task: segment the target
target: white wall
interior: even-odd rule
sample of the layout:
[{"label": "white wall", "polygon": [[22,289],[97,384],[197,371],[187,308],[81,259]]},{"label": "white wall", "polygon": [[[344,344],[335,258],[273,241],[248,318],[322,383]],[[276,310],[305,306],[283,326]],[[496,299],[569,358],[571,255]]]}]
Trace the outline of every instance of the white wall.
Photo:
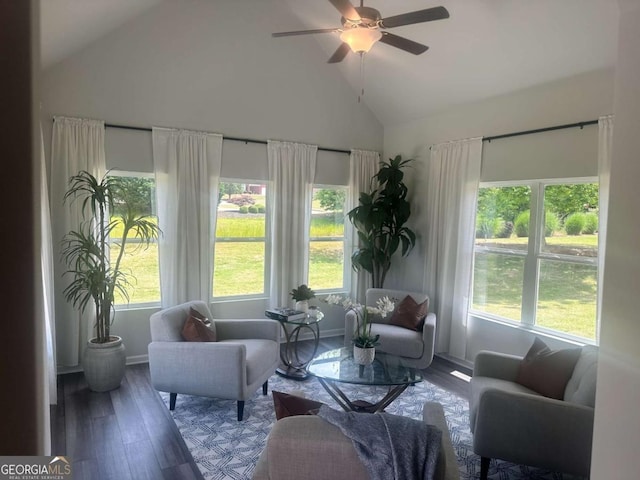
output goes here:
[{"label": "white wall", "polygon": [[[229,136],[304,142],[332,148],[382,150],[383,127],[365,106],[357,103],[357,94],[343,79],[335,65],[326,64],[326,55],[311,37],[301,37],[285,41],[271,38],[271,32],[284,30],[300,22],[280,0],[215,0],[185,0],[165,2],[69,58],[44,71],[42,77],[42,113],[46,147],[50,146],[51,116],[59,115],[102,119],[109,123],[149,127],[154,125],[216,132]],[[149,133],[106,129],[108,165],[127,170],[152,171],[151,142]],[[264,145],[224,142],[222,174],[231,177],[264,177],[266,173],[266,149]],[[112,332],[124,337],[128,355],[135,361],[146,355],[149,340],[148,317],[153,310],[118,311]],[[344,179],[341,169],[348,173],[348,155],[320,152],[318,160],[319,180]],[[212,307],[213,314],[220,317],[263,316],[265,301],[227,303]],[[343,325],[343,314],[325,318],[323,329],[329,331]]]},{"label": "white wall", "polygon": [[[384,139],[385,159],[398,154],[416,159],[414,167],[407,175],[412,199],[412,215],[411,226],[419,233],[416,247],[407,259],[395,263],[389,277],[389,287],[406,288],[423,285],[425,244],[420,232],[424,232],[426,224],[424,202],[425,194],[421,186],[426,184],[425,164],[429,154],[428,145],[465,138],[496,135],[596,119],[613,111],[613,70],[599,70],[574,77],[474,103],[460,106],[442,113],[408,123],[385,128]],[[597,127],[559,131],[485,142],[483,152],[482,180],[509,180],[590,175],[597,175]],[[531,332],[478,319],[471,319],[468,326],[468,339],[466,361],[472,361],[479,349],[489,349],[518,354],[525,353],[533,340]],[[549,338],[550,345],[558,347],[564,344]],[[554,150],[562,152],[562,156],[549,154]],[[514,152],[526,152],[520,156]]]},{"label": "white wall", "polygon": [[591,478],[623,479],[638,478],[637,447],[640,443],[640,416],[637,409],[640,404],[640,323],[638,319],[638,293],[640,289],[640,257],[638,249],[640,234],[638,184],[640,177],[640,38],[640,1],[621,1],[618,57],[615,82],[613,156],[611,169],[609,214],[607,229],[607,247],[603,297],[600,354],[596,403]]}]

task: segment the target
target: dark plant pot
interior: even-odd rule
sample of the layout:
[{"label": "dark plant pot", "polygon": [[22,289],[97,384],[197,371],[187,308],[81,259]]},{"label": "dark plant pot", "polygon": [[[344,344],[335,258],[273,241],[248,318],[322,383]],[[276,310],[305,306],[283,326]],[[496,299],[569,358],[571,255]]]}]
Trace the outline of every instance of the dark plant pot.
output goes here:
[{"label": "dark plant pot", "polygon": [[121,337],[111,335],[112,341],[105,343],[94,343],[95,338],[89,341],[83,357],[83,365],[85,377],[90,390],[97,392],[105,392],[118,388],[120,385],[125,373],[125,367],[126,361],[125,348]]}]

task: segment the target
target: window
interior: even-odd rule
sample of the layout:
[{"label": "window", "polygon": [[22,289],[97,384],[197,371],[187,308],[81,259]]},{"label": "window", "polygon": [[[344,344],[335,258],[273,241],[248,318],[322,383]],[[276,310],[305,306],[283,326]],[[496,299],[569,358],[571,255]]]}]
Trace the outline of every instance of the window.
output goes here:
[{"label": "window", "polygon": [[308,283],[310,287],[317,291],[330,290],[343,290],[346,277],[345,273],[344,248],[345,243],[344,234],[344,207],[346,195],[345,187],[327,186],[317,186],[313,191],[313,197],[310,228],[309,263],[309,274]]},{"label": "window", "polygon": [[472,313],[509,319],[570,336],[594,340],[596,333],[597,266],[598,240],[598,184],[586,180],[560,183],[531,182],[526,185],[485,185],[480,188],[477,209]]},{"label": "window", "polygon": [[[130,274],[131,285],[127,290],[129,294],[129,302],[116,292],[115,301],[115,306],[126,306],[130,304],[158,304],[160,300],[160,289],[158,244],[154,242],[147,248],[140,244],[136,238],[128,238],[124,256],[121,261],[121,269]],[[111,176],[117,178],[119,188],[130,198],[138,213],[151,216],[157,222],[155,207],[155,181],[152,175],[135,174],[131,172],[112,172]],[[116,247],[120,240],[122,233],[122,226],[118,225],[111,233],[110,237],[112,256],[113,260]],[[114,199],[114,213],[118,211],[119,199],[117,195]]]},{"label": "window", "polygon": [[220,297],[265,295],[266,290],[266,199],[266,185],[247,181],[222,182],[219,186],[219,196],[214,253],[213,296]]}]

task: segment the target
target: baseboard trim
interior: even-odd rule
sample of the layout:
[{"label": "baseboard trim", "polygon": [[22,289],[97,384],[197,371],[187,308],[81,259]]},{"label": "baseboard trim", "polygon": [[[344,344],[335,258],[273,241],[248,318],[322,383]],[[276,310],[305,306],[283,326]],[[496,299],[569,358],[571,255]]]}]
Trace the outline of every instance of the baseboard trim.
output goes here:
[{"label": "baseboard trim", "polygon": [[[143,355],[139,355],[131,356],[126,357],[126,365],[131,365],[144,363],[148,363],[148,353]],[[68,367],[57,367],[57,375],[73,373],[83,372],[83,368],[81,364],[76,366]]]},{"label": "baseboard trim", "polygon": [[445,352],[437,353],[436,352],[435,356],[466,369],[473,371],[473,363],[463,359],[456,357],[452,356]]},{"label": "baseboard trim", "polygon": [[139,355],[127,357],[126,362],[127,365],[131,365],[143,363],[148,363],[148,354],[143,354],[145,355]]}]

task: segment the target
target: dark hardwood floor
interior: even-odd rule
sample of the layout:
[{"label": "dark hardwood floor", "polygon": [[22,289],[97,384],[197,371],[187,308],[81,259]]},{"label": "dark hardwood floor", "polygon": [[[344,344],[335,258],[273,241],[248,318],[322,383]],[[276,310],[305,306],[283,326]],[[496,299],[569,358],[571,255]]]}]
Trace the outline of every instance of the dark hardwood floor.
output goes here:
[{"label": "dark hardwood floor", "polygon": [[[125,377],[119,389],[104,393],[89,392],[82,372],[58,376],[58,404],[51,409],[52,454],[68,456],[73,463],[74,480],[91,479],[137,480],[146,479],[203,479],[190,454],[169,412],[155,389],[150,385],[148,364],[127,366]],[[436,356],[430,367],[424,371],[425,380],[455,393],[464,398],[468,398],[468,383],[452,374],[454,370],[470,376],[470,371]],[[342,337],[321,338],[318,352],[342,346]],[[313,351],[311,341],[301,342],[301,353]]]}]

